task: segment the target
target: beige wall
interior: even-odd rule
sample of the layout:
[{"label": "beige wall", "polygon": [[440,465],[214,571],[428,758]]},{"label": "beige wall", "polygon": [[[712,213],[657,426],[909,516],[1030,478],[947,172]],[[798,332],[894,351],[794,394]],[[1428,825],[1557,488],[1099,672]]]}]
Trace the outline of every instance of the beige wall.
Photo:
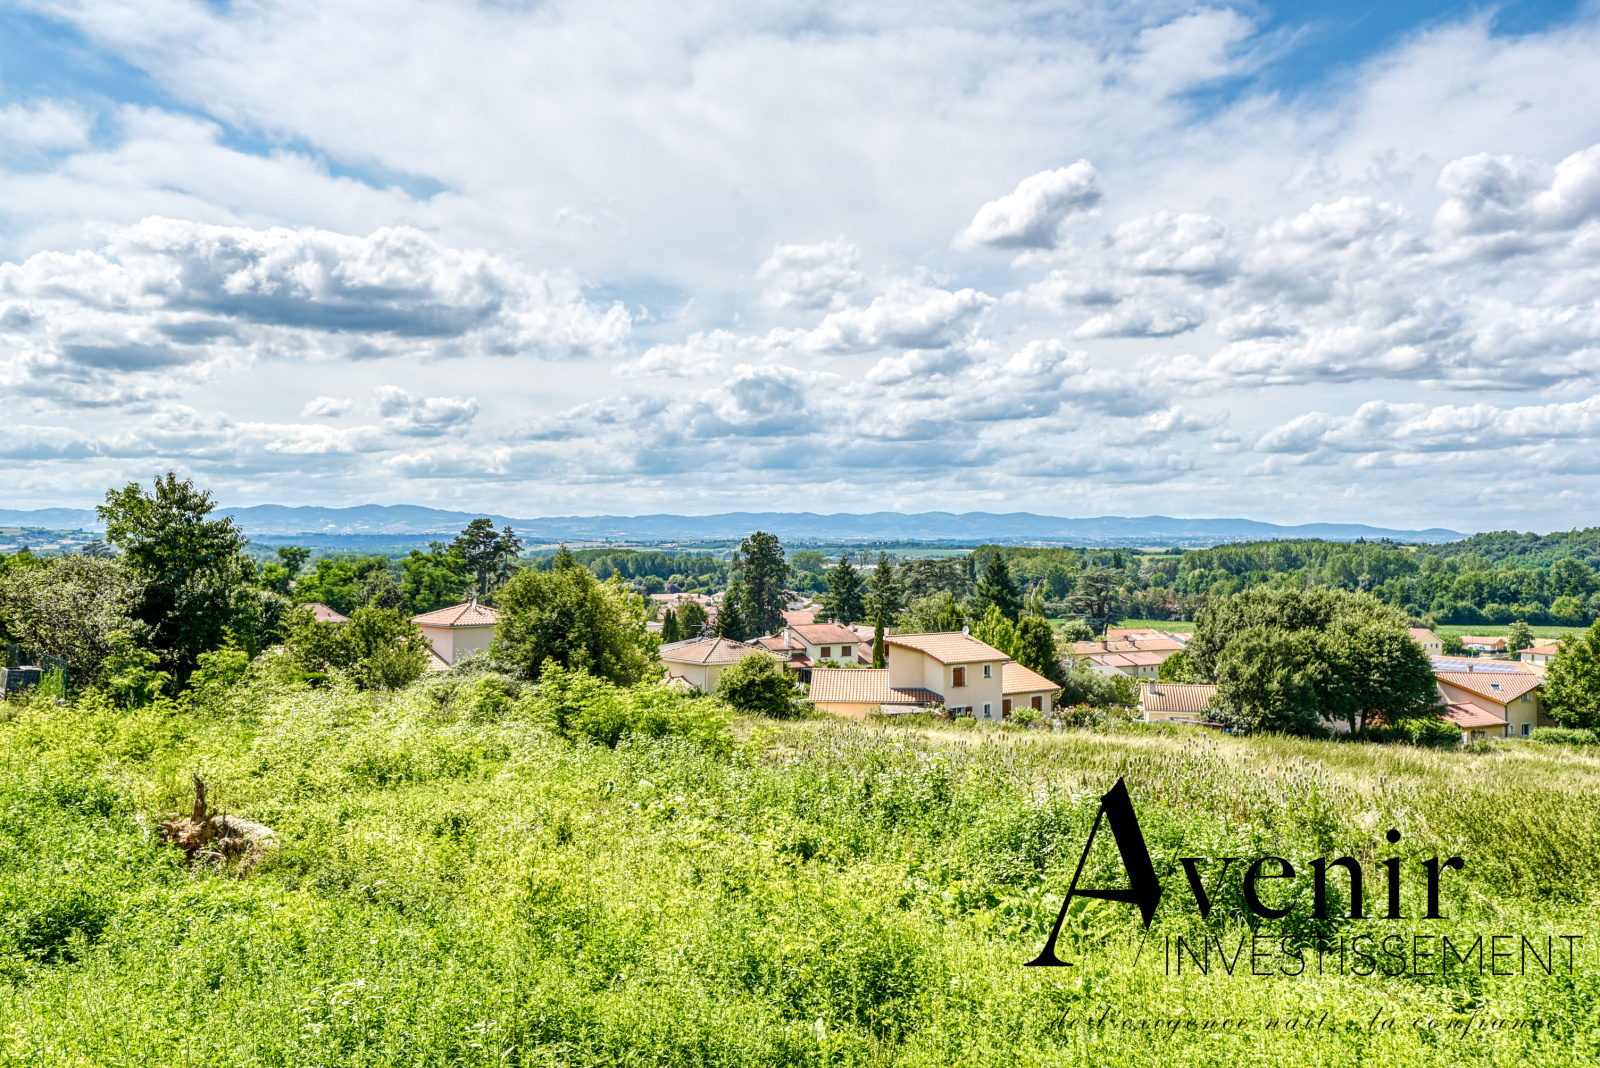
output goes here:
[{"label": "beige wall", "polygon": [[[1446,702],[1471,704],[1508,721],[1508,725],[1503,732],[1506,737],[1522,737],[1525,723],[1530,731],[1533,727],[1554,725],[1554,720],[1545,713],[1538,690],[1531,691],[1526,695],[1530,700],[1525,701],[1520,697],[1514,697],[1506,704],[1442,680],[1437,680],[1440,693]],[[1502,732],[1497,728],[1488,728],[1490,736],[1500,736]]]},{"label": "beige wall", "polygon": [[717,686],[722,672],[729,664],[714,664],[710,665],[679,662],[663,657],[662,662],[669,672],[683,677],[703,692],[714,692]]},{"label": "beige wall", "polygon": [[473,652],[487,649],[494,639],[495,629],[494,625],[466,627],[443,627],[419,625],[422,632],[433,648],[448,664],[453,664],[461,657]]},{"label": "beige wall", "polygon": [[[1017,709],[1031,708],[1032,698],[1036,696],[1041,697],[1041,709],[1038,715],[1048,717],[1053,710],[1052,703],[1053,691],[1038,691],[1003,695],[1001,709],[1005,712],[1005,701],[1012,702],[1011,709],[1014,713]],[[981,719],[981,708],[978,714]]]},{"label": "beige wall", "polygon": [[[891,645],[888,660],[891,687],[921,687],[942,695],[947,708],[971,707],[973,717],[985,719],[984,704],[990,705],[989,718],[997,720],[1002,716],[1002,661],[978,661],[962,664],[944,664],[917,650]],[[955,667],[966,667],[966,685],[957,688],[952,682]],[[984,667],[990,668],[990,678],[983,677]]]},{"label": "beige wall", "polygon": [[817,709],[836,715],[843,716],[859,720],[865,720],[870,712],[880,707],[875,703],[826,702],[816,704]]}]

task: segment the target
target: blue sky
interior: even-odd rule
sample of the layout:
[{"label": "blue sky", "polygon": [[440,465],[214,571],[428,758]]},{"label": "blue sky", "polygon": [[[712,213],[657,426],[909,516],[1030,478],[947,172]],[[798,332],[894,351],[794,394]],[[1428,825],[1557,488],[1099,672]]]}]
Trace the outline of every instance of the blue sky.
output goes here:
[{"label": "blue sky", "polygon": [[509,514],[918,509],[1205,515],[1539,530],[1600,523],[1600,70],[1600,10],[1585,4],[874,3],[548,3],[78,1],[0,4],[0,373],[12,417],[0,433],[14,507],[86,504],[112,484],[177,466],[234,503],[426,503]]}]

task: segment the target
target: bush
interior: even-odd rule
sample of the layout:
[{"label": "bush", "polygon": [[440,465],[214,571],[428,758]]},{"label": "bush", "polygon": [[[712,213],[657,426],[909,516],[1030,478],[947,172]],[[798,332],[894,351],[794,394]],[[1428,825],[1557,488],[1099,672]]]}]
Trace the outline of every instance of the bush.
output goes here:
[{"label": "bush", "polygon": [[1404,726],[1411,743],[1418,746],[1448,748],[1460,745],[1463,737],[1460,727],[1442,718],[1423,717],[1407,722]]},{"label": "bush", "polygon": [[808,706],[795,676],[771,656],[757,654],[748,656],[723,671],[718,684],[717,694],[733,708],[743,712],[760,714],[779,719],[801,718],[808,713]]},{"label": "bush", "polygon": [[432,654],[418,626],[395,609],[367,607],[354,609],[347,623],[318,622],[307,609],[298,610],[291,619],[289,636],[285,644],[294,663],[305,672],[316,673],[337,670],[345,672],[362,690],[399,690],[417,680],[426,670]]},{"label": "bush", "polygon": [[1535,727],[1528,736],[1528,740],[1548,744],[1594,745],[1600,743],[1600,736],[1593,730],[1578,728],[1552,727]]},{"label": "bush", "polygon": [[548,659],[541,670],[540,681],[515,705],[517,713],[572,741],[586,739],[613,748],[628,734],[649,738],[682,737],[710,751],[719,753],[731,750],[731,738],[726,717],[715,697],[687,693],[656,682],[622,688],[582,670],[569,670]]}]

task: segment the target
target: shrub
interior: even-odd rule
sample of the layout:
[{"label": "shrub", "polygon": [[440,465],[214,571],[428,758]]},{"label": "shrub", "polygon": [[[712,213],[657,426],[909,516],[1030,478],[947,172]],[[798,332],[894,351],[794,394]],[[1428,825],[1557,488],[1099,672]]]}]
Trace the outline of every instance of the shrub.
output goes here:
[{"label": "shrub", "polygon": [[1593,730],[1578,728],[1552,727],[1535,727],[1528,736],[1528,740],[1548,744],[1594,745],[1600,742],[1600,737]]},{"label": "shrub", "polygon": [[347,622],[333,623],[314,620],[309,610],[301,609],[291,619],[289,637],[285,644],[294,662],[305,672],[344,671],[360,689],[401,689],[418,679],[426,669],[432,653],[418,626],[395,609],[365,607],[355,609]]},{"label": "shrub", "polygon": [[757,654],[748,656],[723,671],[718,684],[717,694],[732,707],[742,712],[757,713],[779,719],[800,718],[807,713],[808,707],[795,676],[773,657]]},{"label": "shrub", "polygon": [[683,737],[712,752],[724,752],[732,747],[727,720],[715,698],[686,693],[661,684],[651,683],[622,688],[582,670],[569,670],[547,659],[540,674],[540,680],[515,706],[519,714],[563,737],[575,740],[586,739],[614,748],[628,734],[652,738]]},{"label": "shrub", "polygon": [[1422,717],[1405,723],[1404,727],[1412,744],[1420,746],[1446,748],[1460,745],[1463,737],[1460,727],[1442,718]]}]

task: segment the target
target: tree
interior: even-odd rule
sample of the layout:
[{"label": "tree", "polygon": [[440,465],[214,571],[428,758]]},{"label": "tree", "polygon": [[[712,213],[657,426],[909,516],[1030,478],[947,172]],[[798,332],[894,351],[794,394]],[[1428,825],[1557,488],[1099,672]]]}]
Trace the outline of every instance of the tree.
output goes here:
[{"label": "tree", "polygon": [[729,584],[720,604],[714,628],[716,635],[735,641],[743,641],[751,636],[750,614],[752,610],[747,589],[741,580],[736,579]]},{"label": "tree", "polygon": [[46,560],[39,566],[13,568],[0,579],[0,616],[4,617],[7,636],[25,647],[65,660],[74,685],[92,685],[100,680],[104,663],[141,630],[131,614],[142,598],[134,576],[116,559],[71,554]]},{"label": "tree", "polygon": [[872,668],[883,668],[887,666],[887,654],[886,649],[884,615],[880,611],[875,618],[872,654]]},{"label": "tree", "polygon": [[743,621],[747,633],[754,635],[769,635],[777,633],[784,624],[783,613],[789,603],[784,589],[789,571],[779,539],[775,535],[758,531],[741,542],[735,565],[743,584]]},{"label": "tree", "polygon": [[678,619],[681,636],[680,640],[687,640],[700,637],[705,634],[709,621],[708,613],[702,604],[697,601],[686,601],[681,603],[678,609]]},{"label": "tree", "polygon": [[1164,659],[1158,670],[1158,680],[1162,682],[1179,683],[1199,683],[1203,681],[1186,651],[1181,650]]},{"label": "tree", "polygon": [[536,681],[547,659],[569,670],[581,670],[624,686],[636,683],[657,674],[656,640],[645,628],[643,600],[629,593],[617,578],[602,584],[585,568],[574,564],[549,571],[526,569],[517,572],[499,593],[499,623],[491,652],[497,658],[514,664]]},{"label": "tree", "polygon": [[859,573],[851,564],[847,554],[842,554],[837,565],[827,573],[828,591],[826,609],[828,618],[847,625],[863,619],[865,612],[861,579]]},{"label": "tree", "polygon": [[1447,656],[1460,656],[1469,655],[1460,636],[1452,634],[1441,636],[1441,652]]},{"label": "tree", "polygon": [[441,542],[430,542],[428,554],[413,549],[400,562],[402,577],[399,588],[407,611],[415,615],[460,603],[472,580],[466,560],[452,548]]},{"label": "tree", "polygon": [[779,719],[799,718],[807,713],[807,705],[796,676],[774,657],[763,652],[743,657],[723,671],[718,681],[717,694],[727,703],[740,711],[760,714]]},{"label": "tree", "polygon": [[281,546],[276,549],[277,560],[262,565],[258,581],[259,587],[284,596],[291,596],[291,583],[298,577],[311,553],[309,548],[294,546]]},{"label": "tree", "polygon": [[972,631],[972,636],[1015,659],[1014,650],[1017,634],[1016,626],[1012,621],[1006,618],[999,605],[989,604],[983,617]]},{"label": "tree", "polygon": [[1590,729],[1600,728],[1600,620],[1580,636],[1563,637],[1561,648],[1548,664],[1542,695],[1547,712],[1563,726]]},{"label": "tree", "polygon": [[1533,636],[1531,628],[1525,621],[1515,621],[1508,626],[1508,633],[1507,648],[1509,652],[1515,652],[1533,646]]},{"label": "tree", "polygon": [[241,553],[248,541],[230,517],[208,518],[216,507],[209,494],[171,471],[154,479],[149,494],[136,482],[107,493],[106,502],[96,508],[99,517],[106,525],[106,540],[121,550],[121,560],[139,587],[140,599],[133,615],[147,627],[143,638],[182,684],[196,665],[199,655],[225,644],[230,627],[248,614],[247,593],[253,583],[253,568]]},{"label": "tree", "polygon": [[975,610],[983,611],[992,606],[997,608],[1008,621],[1015,622],[1022,608],[1022,599],[1011,577],[1009,567],[1002,552],[996,551],[991,555],[982,577],[977,581],[974,602]]},{"label": "tree", "polygon": [[1097,636],[1088,623],[1082,620],[1068,620],[1063,623],[1060,633],[1062,640],[1067,642],[1086,641],[1093,641]]},{"label": "tree", "polygon": [[299,546],[281,546],[276,548],[276,554],[282,567],[286,570],[291,578],[297,577],[312,554],[312,550],[308,548]]},{"label": "tree", "polygon": [[1058,601],[1065,599],[1073,588],[1073,573],[1061,564],[1057,563],[1051,565],[1046,572],[1044,579],[1044,587],[1046,596],[1049,600]]},{"label": "tree", "polygon": [[1062,660],[1057,651],[1055,637],[1048,621],[1039,615],[1025,614],[1018,621],[1011,655],[1020,664],[1060,685],[1065,676]]},{"label": "tree", "polygon": [[663,645],[674,643],[684,639],[680,629],[677,616],[672,609],[668,608],[664,613],[660,637]]},{"label": "tree", "polygon": [[1214,602],[1201,611],[1186,651],[1198,674],[1219,684],[1219,702],[1235,725],[1248,729],[1312,733],[1325,721],[1346,723],[1353,732],[1378,723],[1396,727],[1409,720],[1436,716],[1439,703],[1430,657],[1410,637],[1405,614],[1371,596],[1328,587],[1301,589],[1260,587]]},{"label": "tree", "polygon": [[463,560],[467,570],[475,576],[477,593],[480,598],[487,598],[493,588],[507,580],[522,543],[515,535],[511,527],[507,526],[497,534],[488,518],[478,518],[471,521],[451,545],[452,550]]},{"label": "tree", "polygon": [[901,610],[903,601],[895,570],[885,552],[880,552],[877,563],[868,582],[868,592],[866,600],[866,613],[877,621],[895,618]]},{"label": "tree", "polygon": [[910,633],[925,633],[959,631],[965,624],[965,616],[954,595],[948,591],[910,602],[900,618],[901,630]]},{"label": "tree", "polygon": [[354,609],[347,622],[334,623],[319,621],[304,607],[292,616],[285,645],[292,660],[306,671],[319,672],[337,670],[347,673],[361,690],[397,690],[411,684],[426,671],[432,654],[419,627],[395,609],[365,606]]},{"label": "tree", "polygon": [[1110,626],[1123,618],[1124,611],[1119,590],[1119,572],[1102,567],[1090,567],[1080,572],[1068,602],[1071,611],[1080,616],[1097,633],[1104,633]]}]

